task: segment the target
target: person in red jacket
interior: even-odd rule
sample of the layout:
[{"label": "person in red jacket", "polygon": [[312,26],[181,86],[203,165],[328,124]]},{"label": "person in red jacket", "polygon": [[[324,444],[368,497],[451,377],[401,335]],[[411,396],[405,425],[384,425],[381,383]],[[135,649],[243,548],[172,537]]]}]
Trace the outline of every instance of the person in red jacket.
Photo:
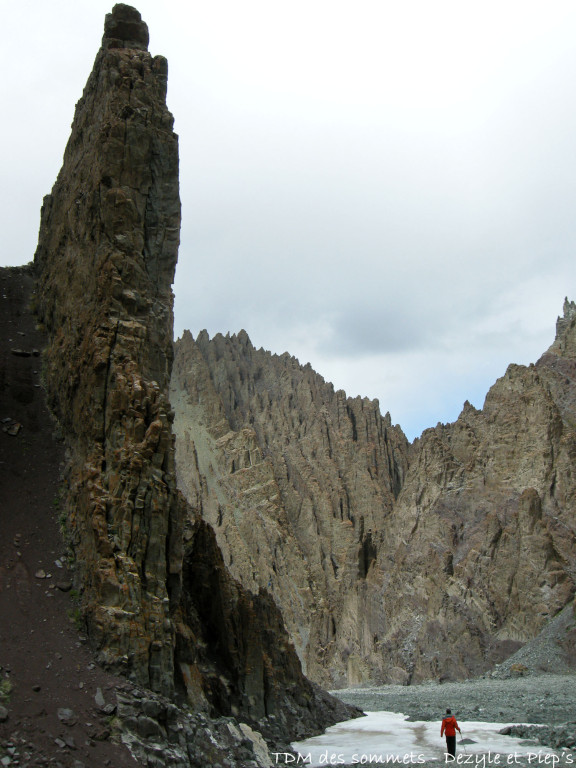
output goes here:
[{"label": "person in red jacket", "polygon": [[455,718],[451,713],[451,709],[446,709],[446,715],[442,721],[441,728],[441,736],[445,734],[446,740],[446,749],[447,755],[451,756],[454,760],[456,752],[456,729],[461,733],[461,730]]}]

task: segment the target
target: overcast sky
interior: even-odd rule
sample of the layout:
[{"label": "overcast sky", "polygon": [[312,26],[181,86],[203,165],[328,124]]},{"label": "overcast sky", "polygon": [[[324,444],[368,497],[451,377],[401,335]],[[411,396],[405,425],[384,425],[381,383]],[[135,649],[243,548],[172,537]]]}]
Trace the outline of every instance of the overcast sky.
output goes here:
[{"label": "overcast sky", "polygon": [[[180,139],[180,179],[183,214],[181,246],[175,285],[176,332],[247,332],[255,345],[279,353],[288,351],[351,395],[374,397],[412,439],[428,426],[456,419],[466,398],[481,408],[488,389],[510,363],[533,363],[550,344],[565,295],[576,300],[576,3],[572,0],[451,0],[141,0],[136,5],[150,28],[150,52],[169,58],[168,101]],[[104,20],[113,3],[100,0],[3,0],[0,34],[3,57],[1,139],[3,180],[0,189],[1,265],[30,262],[36,246],[41,202],[58,174],[74,111],[100,44]]]}]

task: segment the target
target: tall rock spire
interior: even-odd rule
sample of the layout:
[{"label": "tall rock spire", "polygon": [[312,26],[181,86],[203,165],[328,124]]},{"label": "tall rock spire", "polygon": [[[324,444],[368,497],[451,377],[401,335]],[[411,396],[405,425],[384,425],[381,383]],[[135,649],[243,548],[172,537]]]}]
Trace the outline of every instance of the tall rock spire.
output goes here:
[{"label": "tall rock spire", "polygon": [[83,585],[82,605],[101,660],[158,690],[169,692],[173,684],[174,633],[169,610],[171,598],[177,597],[181,556],[181,516],[174,488],[174,466],[170,406],[166,396],[172,361],[172,285],[179,243],[180,209],[178,178],[178,142],[166,103],[167,61],[147,52],[148,31],[137,10],[120,3],[107,17],[102,45],[76,112],[62,167],[51,194],[44,199],[37,255],[39,315],[50,332],[51,341],[45,357],[45,379],[51,406],[63,426],[72,457],[65,481],[68,498],[68,532],[76,550],[78,583]]},{"label": "tall rock spire", "polygon": [[236,715],[277,739],[301,738],[355,713],[305,680],[276,605],[267,594],[252,595],[235,582],[226,569],[213,532],[176,490],[172,425],[174,414],[167,397],[173,357],[172,290],[179,240],[178,143],[166,103],[167,61],[146,52],[147,31],[136,10],[118,4],[107,18],[103,44],[77,108],[62,167],[51,194],[44,199],[36,257],[38,315],[50,334],[44,357],[44,380],[50,405],[60,423],[69,454],[64,483],[65,527],[76,558],[76,582],[91,641],[102,663],[159,692],[171,694],[177,684],[191,707],[216,715]]}]

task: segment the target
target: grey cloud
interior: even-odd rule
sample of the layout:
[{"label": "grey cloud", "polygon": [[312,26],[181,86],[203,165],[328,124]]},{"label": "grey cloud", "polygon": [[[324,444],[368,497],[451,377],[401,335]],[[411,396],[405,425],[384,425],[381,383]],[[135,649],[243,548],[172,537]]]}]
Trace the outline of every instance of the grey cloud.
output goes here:
[{"label": "grey cloud", "polygon": [[[245,327],[255,345],[293,354],[351,393],[380,398],[382,408],[409,421],[412,430],[455,415],[467,397],[479,406],[480,393],[512,362],[531,362],[545,349],[565,295],[573,296],[576,283],[576,153],[576,104],[572,96],[576,64],[572,35],[576,14],[574,4],[558,3],[555,15],[523,7],[521,25],[509,6],[488,6],[477,21],[481,28],[455,27],[448,3],[416,3],[431,30],[417,39],[400,2],[368,3],[364,14],[340,14],[337,4],[293,2],[282,26],[273,24],[275,3],[193,3],[141,1],[139,7],[151,30],[151,52],[167,55],[170,66],[168,100],[180,135],[183,217],[180,256],[174,288],[176,331],[235,332]],[[6,59],[20,64],[2,83],[2,102],[12,119],[2,120],[3,184],[0,191],[1,263],[24,263],[33,258],[41,203],[57,175],[72,116],[99,43],[106,6],[56,0],[56,7],[32,0],[12,6],[0,32]],[[23,57],[14,29],[27,29],[27,56]],[[326,35],[327,12],[333,36]]]}]

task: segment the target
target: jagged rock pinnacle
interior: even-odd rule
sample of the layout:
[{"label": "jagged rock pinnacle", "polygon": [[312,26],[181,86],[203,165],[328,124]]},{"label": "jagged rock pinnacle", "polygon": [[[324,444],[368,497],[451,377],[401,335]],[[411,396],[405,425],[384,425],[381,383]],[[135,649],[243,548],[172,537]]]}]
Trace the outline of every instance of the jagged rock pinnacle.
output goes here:
[{"label": "jagged rock pinnacle", "polygon": [[143,21],[138,10],[131,6],[120,3],[114,6],[111,13],[106,15],[102,44],[102,48],[133,48],[148,51],[149,33],[147,24]]},{"label": "jagged rock pinnacle", "polygon": [[572,358],[576,357],[576,334],[575,330],[576,324],[576,302],[569,300],[566,296],[563,306],[563,315],[557,318],[555,339],[548,352],[552,352],[563,357],[568,357]]},{"label": "jagged rock pinnacle", "polygon": [[576,302],[569,300],[566,296],[563,307],[563,316],[557,319],[557,336],[564,332],[570,325],[576,316]]},{"label": "jagged rock pinnacle", "polygon": [[[174,687],[174,628],[166,607],[175,594],[166,584],[170,578],[178,587],[182,553],[180,531],[184,514],[173,489],[174,460],[167,394],[172,358],[172,289],[179,240],[178,141],[166,103],[166,60],[147,52],[148,30],[137,10],[119,3],[106,18],[103,44],[76,110],[61,170],[50,195],[45,198],[35,261],[38,278],[38,310],[51,338],[44,355],[48,400],[70,442],[69,482],[70,495],[65,504],[71,515],[69,530],[75,538],[78,583],[86,581],[82,605],[90,637],[101,663],[167,695]],[[137,443],[146,454],[138,454],[136,476],[125,461]],[[74,316],[74,330],[62,332],[63,318]]]}]

